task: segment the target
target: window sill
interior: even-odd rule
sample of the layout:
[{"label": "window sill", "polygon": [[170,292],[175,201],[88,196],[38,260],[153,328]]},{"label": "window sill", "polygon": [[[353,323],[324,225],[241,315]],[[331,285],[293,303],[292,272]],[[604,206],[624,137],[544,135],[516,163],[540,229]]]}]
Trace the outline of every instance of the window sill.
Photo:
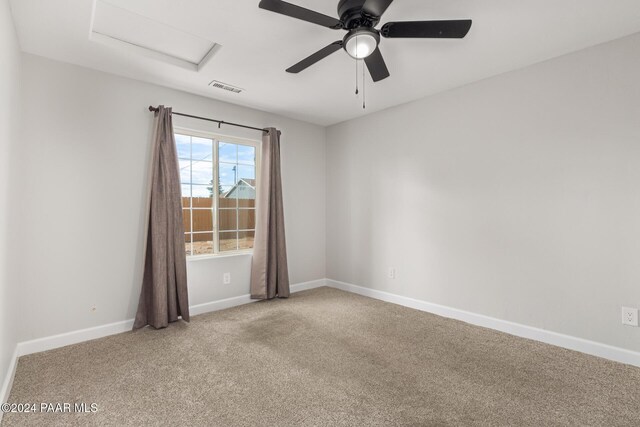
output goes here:
[{"label": "window sill", "polygon": [[204,260],[217,259],[233,257],[252,255],[254,251],[250,250],[240,250],[242,251],[237,251],[215,254],[195,255],[186,257],[187,262],[192,262]]}]

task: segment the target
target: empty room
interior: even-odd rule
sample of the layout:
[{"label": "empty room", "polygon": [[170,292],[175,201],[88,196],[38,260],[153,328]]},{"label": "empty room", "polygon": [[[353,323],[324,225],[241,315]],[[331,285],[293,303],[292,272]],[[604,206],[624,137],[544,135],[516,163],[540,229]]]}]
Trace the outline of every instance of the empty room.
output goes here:
[{"label": "empty room", "polygon": [[640,426],[640,0],[0,0],[0,426]]}]

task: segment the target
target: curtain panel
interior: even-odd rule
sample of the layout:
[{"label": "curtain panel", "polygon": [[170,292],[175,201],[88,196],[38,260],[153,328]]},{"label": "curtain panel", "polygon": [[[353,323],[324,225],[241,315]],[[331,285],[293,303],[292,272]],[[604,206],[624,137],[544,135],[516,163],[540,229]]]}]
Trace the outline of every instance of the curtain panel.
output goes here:
[{"label": "curtain panel", "polygon": [[260,176],[258,181],[256,227],[252,263],[250,291],[252,299],[271,299],[276,297],[285,298],[290,295],[285,235],[280,163],[280,131],[270,127],[267,132],[263,133],[261,148]]},{"label": "curtain panel", "polygon": [[169,323],[177,321],[180,315],[184,321],[189,321],[189,314],[185,252],[180,179],[176,147],[172,121],[171,109],[160,106],[155,115],[155,129],[152,146],[151,176],[148,205],[149,209],[143,279],[138,308],[133,328],[137,329],[147,325],[157,328],[167,327]]}]

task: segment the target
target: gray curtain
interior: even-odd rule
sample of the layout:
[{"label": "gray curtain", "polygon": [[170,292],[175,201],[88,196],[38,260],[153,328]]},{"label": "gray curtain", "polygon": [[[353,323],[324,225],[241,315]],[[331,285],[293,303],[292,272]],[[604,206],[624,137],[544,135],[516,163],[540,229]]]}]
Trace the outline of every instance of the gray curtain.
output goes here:
[{"label": "gray curtain", "polygon": [[167,327],[170,322],[177,321],[180,315],[184,321],[189,321],[189,315],[186,268],[179,169],[172,122],[171,109],[160,106],[155,115],[156,125],[153,139],[148,226],[143,281],[138,308],[133,328],[136,329],[148,325],[158,328]]},{"label": "gray curtain", "polygon": [[286,298],[290,295],[285,237],[280,165],[280,132],[274,128],[270,128],[263,135],[261,149],[260,175],[258,181],[256,227],[253,253],[250,290],[252,299],[270,299],[276,297]]}]

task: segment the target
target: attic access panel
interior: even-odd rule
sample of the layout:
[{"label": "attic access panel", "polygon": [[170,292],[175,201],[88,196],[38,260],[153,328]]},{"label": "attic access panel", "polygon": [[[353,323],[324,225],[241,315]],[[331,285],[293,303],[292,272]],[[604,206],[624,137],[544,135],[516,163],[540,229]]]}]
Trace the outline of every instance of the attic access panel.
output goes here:
[{"label": "attic access panel", "polygon": [[92,40],[164,61],[185,68],[198,71],[207,63],[221,46],[211,41],[152,19],[148,17],[111,4],[102,0],[96,0],[92,24],[91,35]]}]

